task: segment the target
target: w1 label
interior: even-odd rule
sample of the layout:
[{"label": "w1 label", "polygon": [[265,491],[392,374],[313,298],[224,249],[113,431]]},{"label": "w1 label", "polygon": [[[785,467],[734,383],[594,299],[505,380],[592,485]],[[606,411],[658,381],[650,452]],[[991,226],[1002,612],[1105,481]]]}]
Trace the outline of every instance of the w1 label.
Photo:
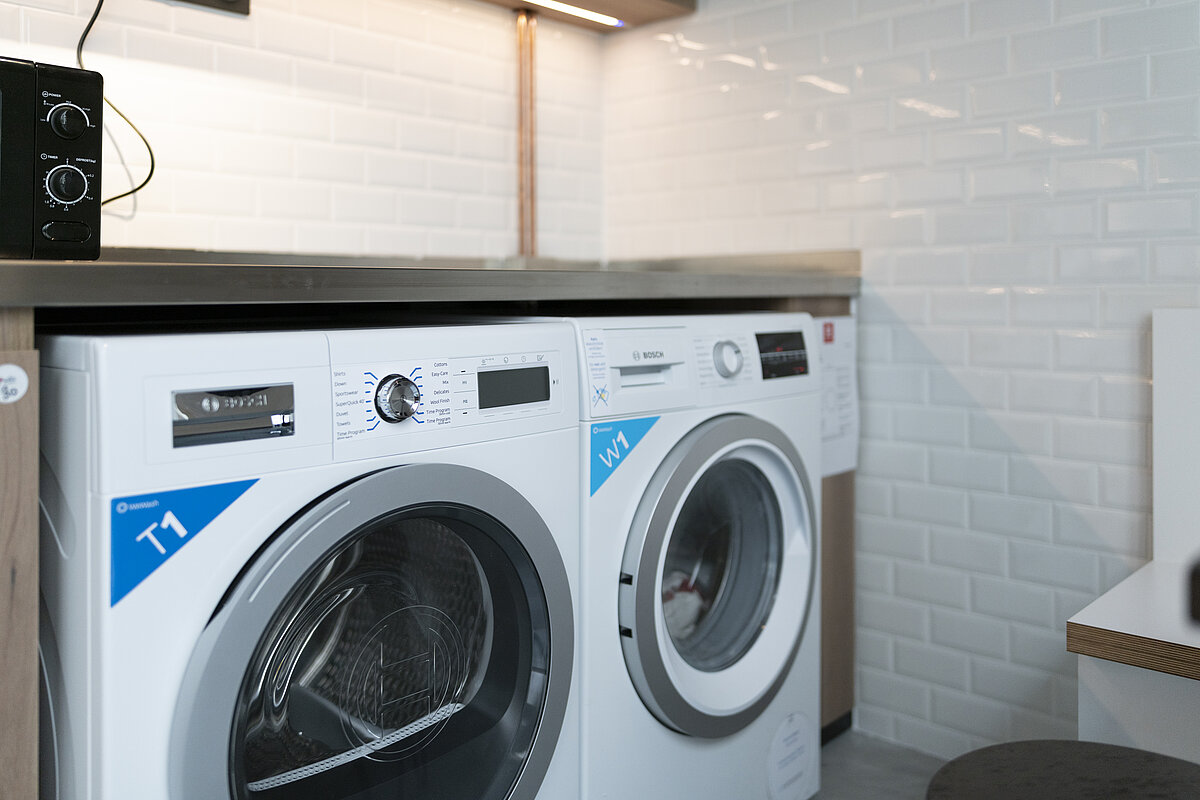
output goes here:
[{"label": "w1 label", "polygon": [[653,417],[611,422],[595,423],[591,426],[590,447],[590,494],[593,495],[621,465],[630,452],[637,446],[645,435],[658,420],[657,416]]}]

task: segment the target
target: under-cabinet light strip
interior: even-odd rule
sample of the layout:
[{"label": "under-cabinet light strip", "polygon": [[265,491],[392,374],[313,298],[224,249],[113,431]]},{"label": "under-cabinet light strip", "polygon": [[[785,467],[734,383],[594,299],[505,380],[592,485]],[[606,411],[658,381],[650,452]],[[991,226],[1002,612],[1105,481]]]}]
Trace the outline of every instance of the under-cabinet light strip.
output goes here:
[{"label": "under-cabinet light strip", "polygon": [[622,27],[626,24],[620,19],[581,8],[554,0],[523,0],[528,4],[567,14],[600,24],[612,27]]}]

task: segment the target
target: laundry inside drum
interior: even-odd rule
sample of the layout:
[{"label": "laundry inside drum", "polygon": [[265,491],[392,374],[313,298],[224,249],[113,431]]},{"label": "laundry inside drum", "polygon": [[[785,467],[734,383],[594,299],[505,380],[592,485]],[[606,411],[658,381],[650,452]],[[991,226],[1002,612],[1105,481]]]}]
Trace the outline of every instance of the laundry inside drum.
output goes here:
[{"label": "laundry inside drum", "polygon": [[712,464],[698,480],[679,511],[665,554],[660,597],[664,624],[679,655],[695,669],[711,672],[722,670],[737,662],[752,646],[771,611],[777,589],[783,549],[783,528],[779,502],[769,480],[753,463],[741,458],[727,458]]}]

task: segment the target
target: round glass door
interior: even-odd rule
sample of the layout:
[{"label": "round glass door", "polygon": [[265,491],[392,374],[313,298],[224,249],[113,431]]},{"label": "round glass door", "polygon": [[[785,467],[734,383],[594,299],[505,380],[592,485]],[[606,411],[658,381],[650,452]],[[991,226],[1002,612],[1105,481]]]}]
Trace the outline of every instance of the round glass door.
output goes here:
[{"label": "round glass door", "polygon": [[368,477],[329,496],[271,543],[226,599],[196,651],[178,711],[172,777],[184,798],[367,800],[371,798],[437,797],[452,800],[535,798],[560,728],[571,666],[570,597],[565,572],[549,531],[525,501],[496,479],[460,467],[398,467]]},{"label": "round glass door", "polygon": [[[374,521],[322,560],[285,602],[272,626],[258,643],[238,699],[238,714],[230,757],[237,797],[336,797],[351,781],[366,787],[381,777],[399,789],[423,773],[411,767],[437,752],[439,739],[462,741],[496,730],[494,717],[472,727],[462,712],[471,706],[486,678],[493,690],[540,707],[545,697],[529,697],[528,674],[518,677],[516,660],[528,649],[529,631],[514,623],[513,597],[493,596],[486,571],[509,570],[502,556],[486,570],[479,559],[489,557],[489,540],[464,510],[440,507],[406,511]],[[508,731],[493,743],[504,751],[528,749],[533,728],[527,725],[524,741],[514,741],[519,730]],[[491,664],[497,623],[505,641],[524,644],[496,657],[510,662]],[[391,763],[408,759],[407,780],[392,776]],[[511,784],[520,765],[509,765],[506,783]],[[544,622],[544,606],[533,623]]]},{"label": "round glass door", "polygon": [[799,454],[783,432],[764,421],[741,415],[714,418],[695,428],[667,455],[648,487],[636,513],[624,557],[618,607],[625,663],[641,699],[660,721],[679,732],[709,738],[728,736],[752,722],[777,693],[795,656],[807,619],[816,562],[816,527],[808,478]]},{"label": "round glass door", "polygon": [[777,589],[784,535],[779,503],[767,477],[752,462],[739,458],[729,458],[716,462],[703,473],[683,503],[666,549],[661,579],[661,602],[665,627],[680,657],[698,670],[713,672],[725,669],[743,657],[757,639],[771,611]]}]

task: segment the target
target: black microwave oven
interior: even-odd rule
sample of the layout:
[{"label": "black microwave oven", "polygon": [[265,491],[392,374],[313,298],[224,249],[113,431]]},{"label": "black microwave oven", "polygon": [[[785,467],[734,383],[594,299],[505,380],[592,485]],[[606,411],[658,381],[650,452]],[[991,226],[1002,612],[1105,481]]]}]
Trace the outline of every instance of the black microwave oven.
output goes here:
[{"label": "black microwave oven", "polygon": [[0,57],[0,259],[97,259],[100,252],[100,196],[103,87],[102,76],[96,72]]}]

